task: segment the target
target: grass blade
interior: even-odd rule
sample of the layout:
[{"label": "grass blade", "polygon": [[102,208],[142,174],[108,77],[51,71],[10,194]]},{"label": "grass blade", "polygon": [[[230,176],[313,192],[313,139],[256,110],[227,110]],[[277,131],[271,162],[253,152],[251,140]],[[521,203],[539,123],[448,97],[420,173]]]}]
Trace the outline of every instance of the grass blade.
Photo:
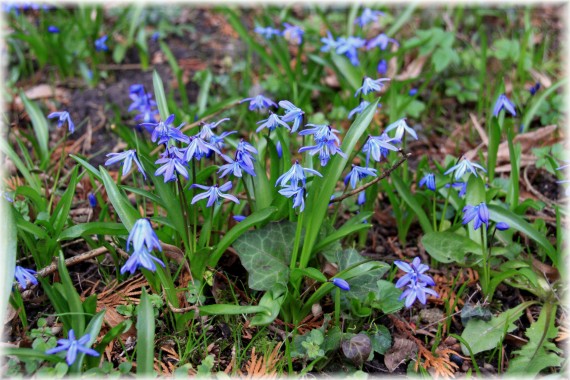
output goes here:
[{"label": "grass blade", "polygon": [[136,327],[137,329],[137,351],[136,355],[137,371],[137,375],[150,376],[155,374],[154,369],[154,357],[155,319],[152,305],[145,288],[143,288],[138,310]]}]

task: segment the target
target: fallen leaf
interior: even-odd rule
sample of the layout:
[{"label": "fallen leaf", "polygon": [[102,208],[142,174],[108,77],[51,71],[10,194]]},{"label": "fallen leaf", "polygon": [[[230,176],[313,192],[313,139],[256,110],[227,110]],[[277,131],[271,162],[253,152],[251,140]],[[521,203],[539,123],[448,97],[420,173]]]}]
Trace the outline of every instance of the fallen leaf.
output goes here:
[{"label": "fallen leaf", "polygon": [[386,353],[384,359],[384,363],[390,372],[392,372],[401,364],[407,360],[413,358],[416,354],[418,350],[417,345],[413,341],[406,339],[398,338],[394,338],[394,344],[390,350]]}]

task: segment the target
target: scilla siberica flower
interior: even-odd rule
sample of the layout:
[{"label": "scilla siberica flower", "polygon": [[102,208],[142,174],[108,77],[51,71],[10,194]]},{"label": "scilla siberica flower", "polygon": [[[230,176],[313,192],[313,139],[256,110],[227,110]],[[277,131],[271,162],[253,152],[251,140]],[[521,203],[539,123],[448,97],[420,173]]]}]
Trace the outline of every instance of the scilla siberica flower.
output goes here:
[{"label": "scilla siberica flower", "polygon": [[108,51],[109,49],[106,44],[108,37],[107,35],[104,35],[98,39],[95,40],[95,47],[96,51]]},{"label": "scilla siberica flower", "polygon": [[265,39],[270,40],[274,37],[272,36],[277,36],[281,35],[281,31],[275,28],[269,27],[265,27],[257,26],[254,28],[254,32],[260,35],[265,38]]},{"label": "scilla siberica flower", "polygon": [[439,297],[438,293],[431,289],[427,288],[427,286],[433,286],[435,283],[432,277],[424,274],[429,268],[429,266],[422,264],[419,257],[416,257],[411,264],[401,261],[394,261],[395,265],[407,273],[398,280],[395,286],[399,288],[406,286],[407,287],[399,298],[401,300],[405,298],[405,307],[410,308],[417,298],[422,304],[426,305],[426,294],[430,294],[436,297]]},{"label": "scilla siberica flower", "polygon": [[285,109],[285,115],[281,116],[281,120],[287,123],[293,122],[291,129],[291,134],[297,131],[303,120],[304,116],[304,112],[299,108],[292,103],[286,100],[283,100],[278,103],[281,108]]},{"label": "scilla siberica flower", "polygon": [[536,84],[529,89],[529,93],[533,96],[537,93],[541,86],[540,82],[536,82]]},{"label": "scilla siberica flower", "polygon": [[97,199],[93,193],[89,193],[88,196],[88,201],[91,208],[95,208],[97,205]]},{"label": "scilla siberica flower", "polygon": [[378,74],[381,75],[385,75],[387,72],[388,67],[385,59],[381,59],[378,64],[377,69]]},{"label": "scilla siberica flower", "polygon": [[311,155],[319,154],[319,158],[322,166],[326,166],[326,165],[330,159],[331,155],[339,154],[341,157],[346,158],[346,155],[338,146],[341,142],[335,134],[339,132],[327,125],[321,125],[307,124],[307,126],[314,126],[315,128],[304,130],[298,133],[300,135],[313,134],[316,145],[312,146],[303,147],[299,149],[299,154],[306,151]]},{"label": "scilla siberica flower", "polygon": [[[202,140],[208,142],[218,150],[223,149],[225,145],[224,140],[227,136],[233,134],[238,132],[236,131],[232,131],[222,132],[219,136],[213,133],[212,129],[216,128],[219,124],[225,121],[230,120],[229,118],[225,118],[213,123],[207,123],[203,125],[198,135]],[[208,158],[216,151],[210,150],[207,156]]]},{"label": "scilla siberica flower", "polygon": [[373,38],[367,42],[366,47],[367,50],[373,49],[374,47],[378,47],[379,49],[383,51],[387,49],[388,45],[388,43],[392,43],[397,46],[399,46],[399,44],[395,39],[391,38],[389,38],[386,34],[382,33],[377,36],[378,37]]},{"label": "scilla siberica flower", "polygon": [[286,129],[290,131],[291,129],[288,124],[281,119],[277,114],[271,113],[267,119],[259,121],[257,124],[262,124],[255,131],[259,133],[262,130],[266,128],[271,132],[271,131],[275,130],[278,126],[282,126],[286,128]]},{"label": "scilla siberica flower", "polygon": [[331,31],[327,31],[327,37],[322,37],[321,39],[321,43],[322,41],[323,45],[320,50],[322,52],[327,52],[332,49],[333,50],[337,48],[338,44],[338,43],[334,38],[330,32]]},{"label": "scilla siberica flower", "polygon": [[333,283],[333,285],[334,285],[342,290],[347,291],[351,290],[350,289],[350,286],[347,281],[341,278],[334,278],[329,281]]},{"label": "scilla siberica flower", "polygon": [[50,119],[54,118],[58,118],[58,128],[62,128],[63,124],[67,122],[69,132],[72,133],[74,132],[75,126],[71,118],[69,113],[65,111],[60,111],[62,112],[55,112],[51,113],[47,116],[49,120]]},{"label": "scilla siberica flower", "polygon": [[166,151],[162,153],[160,158],[154,163],[162,165],[155,171],[154,175],[159,176],[164,175],[164,183],[172,181],[177,180],[176,172],[187,180],[189,177],[188,172],[186,167],[186,162],[183,158],[183,154],[180,149],[174,146],[169,146]]},{"label": "scilla siberica flower", "polygon": [[208,198],[207,207],[211,207],[215,203],[220,203],[222,198],[230,200],[238,204],[240,203],[238,199],[234,196],[230,194],[223,194],[232,188],[232,183],[228,182],[221,186],[214,185],[210,187],[198,184],[193,184],[190,188],[199,188],[207,191],[197,195],[192,199],[191,204],[194,204],[200,200]]},{"label": "scilla siberica flower", "polygon": [[420,180],[419,185],[421,187],[426,186],[429,190],[433,191],[437,190],[436,189],[435,177],[433,173],[426,173],[422,179]]},{"label": "scilla siberica flower", "polygon": [[487,206],[484,202],[482,202],[476,206],[470,205],[466,205],[463,209],[463,213],[464,213],[462,221],[463,225],[467,224],[473,220],[474,222],[473,227],[475,231],[483,224],[488,228],[489,218],[489,214]]},{"label": "scilla siberica flower", "polygon": [[224,155],[223,157],[228,163],[223,165],[219,167],[218,173],[221,173],[218,178],[222,178],[230,173],[236,177],[241,178],[243,175],[242,170],[251,175],[252,176],[257,176],[253,168],[248,166],[242,161],[235,161],[229,157]]},{"label": "scilla siberica flower", "polygon": [[133,149],[129,150],[119,153],[110,153],[105,156],[110,158],[103,164],[106,166],[112,165],[118,162],[123,161],[123,166],[122,175],[125,176],[128,174],[131,169],[133,160],[134,161],[138,169],[146,180],[146,174],[144,170],[142,165],[138,159],[136,152],[137,151]]},{"label": "scilla siberica flower", "polygon": [[262,95],[258,95],[254,97],[246,98],[240,101],[240,104],[244,102],[249,101],[249,107],[248,107],[250,111],[257,110],[264,110],[270,108],[268,107],[273,107],[278,108],[277,104],[270,99]]},{"label": "scilla siberica flower", "polygon": [[505,94],[501,94],[495,103],[493,111],[493,115],[497,118],[500,112],[500,111],[504,109],[508,112],[512,114],[512,116],[516,116],[516,114],[515,105],[509,100]]},{"label": "scilla siberica flower", "polygon": [[453,182],[455,183],[447,184],[446,183],[445,187],[448,188],[452,187],[458,189],[459,189],[459,191],[458,195],[461,197],[463,197],[466,193],[467,183],[465,182]]},{"label": "scilla siberica flower", "polygon": [[254,166],[253,162],[255,161],[253,154],[257,154],[258,152],[255,147],[254,147],[249,143],[242,139],[241,139],[236,149],[235,157],[236,161],[237,161],[250,168],[254,171]]},{"label": "scilla siberica flower", "polygon": [[171,139],[182,142],[187,143],[189,142],[189,137],[182,133],[179,129],[185,124],[183,123],[176,128],[172,127],[172,122],[174,121],[175,115],[171,114],[166,120],[155,123],[141,123],[140,126],[149,127],[154,128],[151,137],[151,142],[157,142],[157,144],[166,144]]},{"label": "scilla siberica flower", "polygon": [[29,284],[37,285],[39,283],[34,275],[36,271],[18,266],[16,266],[14,276],[17,281],[22,289],[26,289]]},{"label": "scilla siberica flower", "polygon": [[417,140],[418,138],[416,133],[412,128],[407,125],[406,120],[405,118],[402,118],[393,123],[387,127],[385,131],[386,133],[391,131],[395,129],[396,131],[394,139],[394,141],[399,142],[401,141],[404,134],[406,132],[415,139]]},{"label": "scilla siberica flower", "polygon": [[344,180],[345,185],[349,183],[352,188],[355,189],[357,185],[358,181],[360,181],[365,178],[369,176],[375,177],[377,176],[376,169],[369,168],[367,167],[363,167],[352,164],[352,169],[347,175]]},{"label": "scilla siberica flower", "polygon": [[362,38],[349,36],[348,38],[340,37],[337,39],[335,52],[338,54],[344,54],[350,61],[352,65],[357,66],[359,65],[358,53],[357,49],[361,48],[365,45],[366,41]]},{"label": "scilla siberica flower", "polygon": [[[152,98],[152,93],[146,93],[143,85],[139,84],[130,85],[130,92],[129,96],[133,102],[128,109],[128,113],[136,110],[138,113],[133,120],[145,123],[153,123],[157,115],[159,114],[156,102]],[[147,124],[146,128],[149,132],[153,132],[153,128],[148,126],[149,124]],[[152,127],[155,124],[150,124]]]},{"label": "scilla siberica flower", "polygon": [[214,152],[220,155],[222,155],[218,148],[211,144],[205,141],[197,134],[197,135],[190,137],[190,142],[188,146],[184,148],[180,149],[180,151],[184,152],[184,159],[186,162],[190,162],[194,159],[201,160],[202,157],[208,157]]},{"label": "scilla siberica flower", "polygon": [[[348,119],[351,119],[354,115],[355,114],[359,114],[371,103],[365,100],[362,100],[360,104],[349,112]],[[378,108],[382,107],[382,104],[378,103]]]},{"label": "scilla siberica flower", "polygon": [[372,92],[379,91],[381,90],[384,85],[383,82],[388,81],[391,79],[389,78],[382,78],[376,79],[374,80],[368,77],[365,77],[362,85],[356,92],[354,97],[358,96],[362,91],[362,95],[366,95]]},{"label": "scilla siberica flower", "polygon": [[120,273],[123,274],[128,271],[132,274],[140,267],[142,267],[150,271],[156,271],[155,261],[165,268],[165,264],[158,258],[149,253],[155,248],[162,252],[162,248],[159,240],[151,225],[149,220],[145,218],[141,218],[136,221],[128,236],[127,245],[127,249],[129,251],[132,243],[133,252],[129,258],[121,269]]},{"label": "scilla siberica flower", "polygon": [[68,339],[59,339],[57,342],[58,346],[54,348],[47,350],[45,353],[49,355],[58,353],[63,351],[67,351],[66,358],[66,363],[70,366],[76,361],[78,352],[97,357],[101,355],[95,350],[85,346],[91,339],[90,334],[88,333],[84,335],[84,336],[77,340],[75,339],[74,330],[70,329],[68,333]]},{"label": "scilla siberica flower", "polygon": [[282,33],[282,34],[286,40],[292,43],[299,45],[302,43],[302,39],[304,32],[299,26],[292,25],[288,23],[283,24],[285,28]]},{"label": "scilla siberica flower", "polygon": [[370,23],[373,23],[378,21],[378,17],[380,16],[384,16],[384,13],[380,11],[372,10],[369,8],[364,8],[361,15],[355,19],[355,23],[359,24],[362,27]]},{"label": "scilla siberica flower", "polygon": [[47,29],[49,33],[56,34],[60,32],[60,29],[57,27],[53,25],[49,25]]},{"label": "scilla siberica flower", "polygon": [[443,175],[447,175],[454,172],[454,177],[456,181],[460,181],[463,176],[467,171],[473,174],[477,177],[476,169],[479,169],[486,173],[486,171],[481,165],[471,162],[464,157],[459,163],[453,166],[447,170]]},{"label": "scilla siberica flower", "polygon": [[294,188],[299,187],[299,181],[303,187],[306,185],[306,172],[317,176],[322,177],[322,175],[318,171],[308,168],[303,167],[296,161],[289,170],[279,177],[276,181],[275,186],[286,186],[290,186]]},{"label": "scilla siberica flower", "polygon": [[392,139],[389,139],[388,135],[384,133],[380,136],[371,136],[369,135],[367,140],[363,146],[362,151],[367,154],[366,159],[366,165],[368,165],[370,156],[372,156],[372,159],[377,162],[380,162],[382,157],[387,157],[388,151],[398,151],[399,149],[391,144]]},{"label": "scilla siberica flower", "polygon": [[305,206],[304,201],[304,195],[305,191],[304,187],[299,187],[291,185],[287,186],[281,188],[278,192],[284,196],[288,198],[293,198],[293,208],[299,207],[301,212],[303,211]]}]

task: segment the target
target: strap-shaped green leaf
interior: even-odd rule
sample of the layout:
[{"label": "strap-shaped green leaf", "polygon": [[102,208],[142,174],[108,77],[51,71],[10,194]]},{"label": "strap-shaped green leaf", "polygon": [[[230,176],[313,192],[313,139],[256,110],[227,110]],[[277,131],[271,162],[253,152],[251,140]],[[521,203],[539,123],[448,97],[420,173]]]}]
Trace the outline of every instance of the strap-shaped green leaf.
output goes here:
[{"label": "strap-shaped green leaf", "polygon": [[137,370],[137,375],[149,376],[155,374],[154,369],[154,350],[155,344],[154,340],[155,336],[155,320],[152,305],[145,288],[143,288],[141,297],[137,312],[137,321],[136,325],[137,331],[137,352],[136,356]]},{"label": "strap-shaped green leaf", "polygon": [[139,213],[136,210],[131,204],[127,197],[121,192],[115,182],[104,167],[100,166],[101,177],[107,193],[107,195],[120,219],[129,232],[132,229],[135,223],[140,217]]}]

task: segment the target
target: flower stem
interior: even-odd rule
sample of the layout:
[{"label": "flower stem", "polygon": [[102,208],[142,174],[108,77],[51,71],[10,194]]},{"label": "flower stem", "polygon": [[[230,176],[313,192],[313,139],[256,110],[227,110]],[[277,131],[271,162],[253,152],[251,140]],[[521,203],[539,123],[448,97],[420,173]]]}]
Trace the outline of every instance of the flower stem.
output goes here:
[{"label": "flower stem", "polygon": [[291,258],[290,267],[291,270],[295,268],[297,264],[298,250],[299,250],[301,235],[304,216],[304,212],[300,212],[297,222],[295,237],[293,249]]}]

